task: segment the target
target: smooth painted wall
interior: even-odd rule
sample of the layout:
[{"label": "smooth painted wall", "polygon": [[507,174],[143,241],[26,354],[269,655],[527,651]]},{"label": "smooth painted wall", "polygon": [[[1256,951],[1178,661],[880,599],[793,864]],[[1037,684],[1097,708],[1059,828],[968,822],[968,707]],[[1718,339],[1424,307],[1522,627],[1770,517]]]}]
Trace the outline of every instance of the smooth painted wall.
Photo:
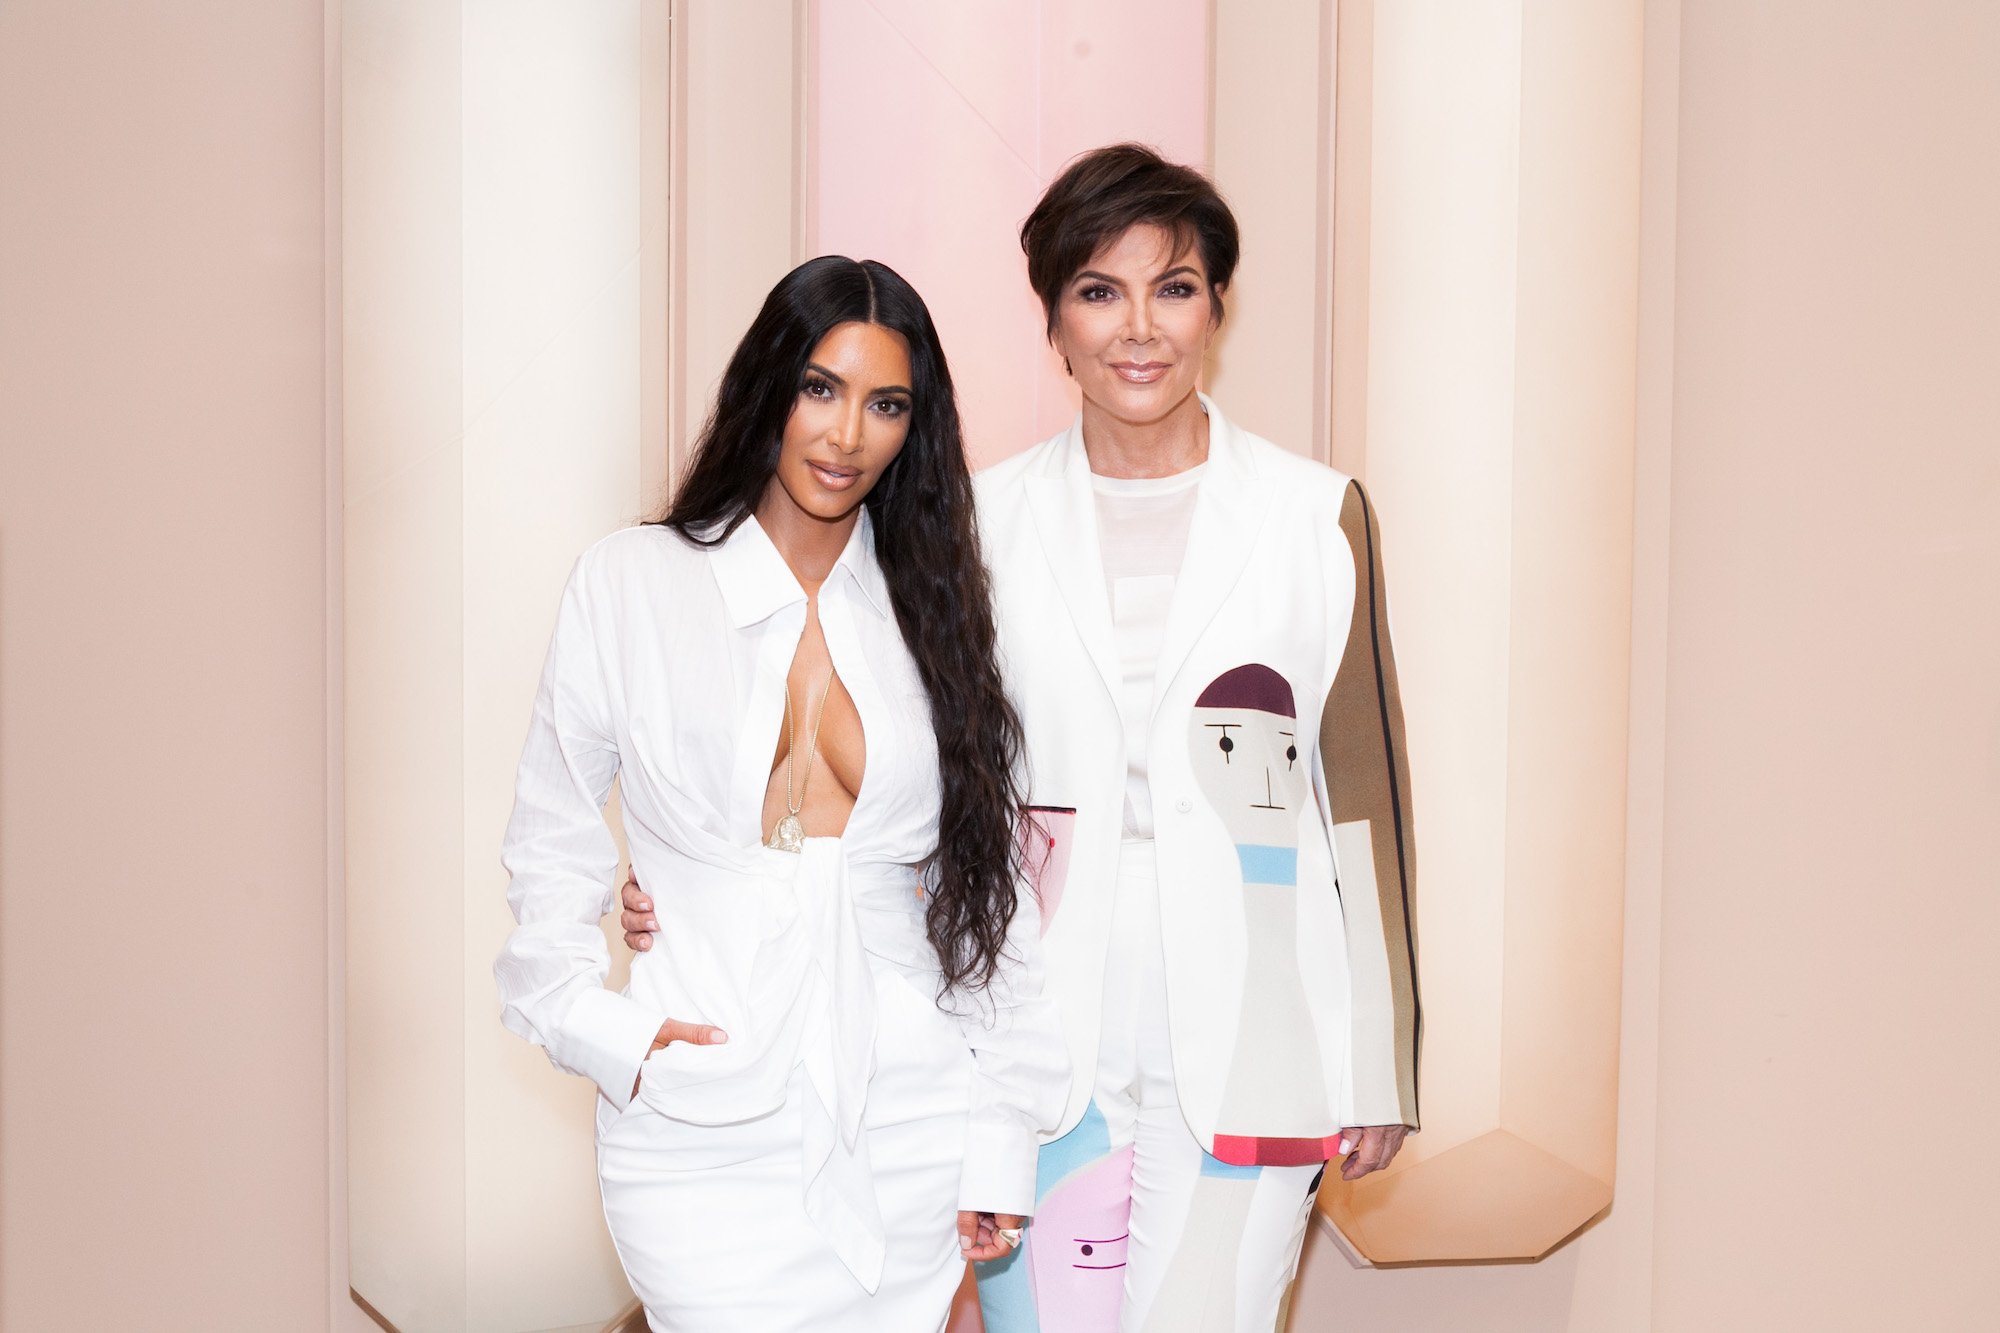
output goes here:
[{"label": "smooth painted wall", "polygon": [[1653,0],[1647,8],[1632,702],[1618,1196],[1609,1213],[1539,1264],[1362,1270],[1317,1236],[1307,1253],[1293,1329],[1630,1331],[1985,1329],[2000,1298],[1990,1254],[2000,1233],[1987,1189],[1998,1165],[1989,1128],[2000,999],[1988,966],[1999,929],[2000,758],[2000,270],[1989,239],[2000,230],[1999,11],[1984,5]]},{"label": "smooth painted wall", "polygon": [[329,1323],[328,872],[328,280],[324,6],[317,0],[171,6],[12,0],[0,7],[0,915],[0,1326],[19,1331],[94,1326],[157,1330],[316,1329]]},{"label": "smooth painted wall", "polygon": [[2000,8],[1989,4],[1683,0],[1682,18],[1661,1003],[1655,1320],[1660,1328],[1965,1329],[1990,1328],[2000,1304],[1994,1110],[2000,1103],[2000,991],[1992,967],[2000,926],[2000,231]]}]

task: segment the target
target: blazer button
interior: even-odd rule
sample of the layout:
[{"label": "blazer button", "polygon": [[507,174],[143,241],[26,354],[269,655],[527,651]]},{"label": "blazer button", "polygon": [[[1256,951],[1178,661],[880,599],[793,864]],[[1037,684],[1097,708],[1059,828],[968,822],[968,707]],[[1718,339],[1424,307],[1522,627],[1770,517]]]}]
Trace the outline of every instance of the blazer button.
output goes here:
[{"label": "blazer button", "polygon": [[1192,804],[1188,798],[1183,797],[1177,800],[1175,804],[1175,808],[1177,812],[1184,814],[1191,812]]}]

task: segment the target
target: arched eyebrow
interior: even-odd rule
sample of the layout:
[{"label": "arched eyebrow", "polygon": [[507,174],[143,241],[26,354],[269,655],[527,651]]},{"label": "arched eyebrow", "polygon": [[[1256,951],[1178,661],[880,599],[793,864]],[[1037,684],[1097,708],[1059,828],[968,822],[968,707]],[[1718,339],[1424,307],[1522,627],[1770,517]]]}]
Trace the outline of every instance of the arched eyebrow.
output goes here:
[{"label": "arched eyebrow", "polygon": [[[849,387],[847,379],[816,362],[809,362],[806,369],[811,372],[842,388]],[[901,385],[883,385],[872,391],[877,395],[890,394],[898,394],[911,397],[915,396],[910,389]]]},{"label": "arched eyebrow", "polygon": [[[1093,270],[1085,270],[1078,273],[1073,281],[1092,280],[1123,289],[1125,285],[1122,281],[1108,274]],[[1176,276],[1185,275],[1198,280],[1201,275],[1190,265],[1177,265],[1152,279],[1153,284],[1162,283]]]}]

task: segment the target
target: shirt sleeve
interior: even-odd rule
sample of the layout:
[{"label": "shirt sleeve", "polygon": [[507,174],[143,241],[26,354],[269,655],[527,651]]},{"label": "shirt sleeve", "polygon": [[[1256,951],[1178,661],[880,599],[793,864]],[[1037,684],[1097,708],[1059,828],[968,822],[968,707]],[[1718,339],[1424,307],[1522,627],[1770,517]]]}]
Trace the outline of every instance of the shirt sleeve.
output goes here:
[{"label": "shirt sleeve", "polygon": [[959,1023],[975,1059],[959,1207],[966,1210],[1029,1216],[1035,1209],[1037,1153],[1043,1136],[1056,1130],[1070,1089],[1070,1063],[1053,1000],[1045,995],[1038,906],[1031,888],[1022,886],[1000,965],[988,987],[977,996],[959,1000]]},{"label": "shirt sleeve", "polygon": [[1347,485],[1338,522],[1354,562],[1353,603],[1348,635],[1321,718],[1320,753],[1338,868],[1351,983],[1352,1104],[1348,1125],[1418,1125],[1418,1057],[1421,1023],[1414,950],[1414,842],[1404,718],[1390,637],[1376,515],[1359,483]]},{"label": "shirt sleeve", "polygon": [[502,861],[510,876],[508,900],[518,923],[493,965],[505,1027],[544,1049],[556,1068],[592,1079],[613,1103],[623,1108],[663,1017],[603,986],[610,962],[599,922],[613,905],[619,854],[602,812],[619,765],[597,625],[592,623],[583,562],[579,563],[563,595],[517,776],[515,801],[503,843]]}]

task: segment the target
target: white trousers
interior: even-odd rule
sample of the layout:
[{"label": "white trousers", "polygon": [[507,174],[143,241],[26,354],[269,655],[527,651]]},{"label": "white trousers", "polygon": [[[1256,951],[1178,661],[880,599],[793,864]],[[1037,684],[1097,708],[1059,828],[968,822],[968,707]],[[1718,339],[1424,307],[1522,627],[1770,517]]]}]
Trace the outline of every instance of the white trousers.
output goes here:
[{"label": "white trousers", "polygon": [[698,1126],[670,1119],[636,1101],[622,1111],[600,1098],[597,1136],[600,1185],[609,1232],[653,1333],[785,1333],[938,1333],[964,1271],[955,1229],[972,1064],[958,1027],[890,963],[870,957],[876,989],[876,1069],[868,1084],[863,1139],[884,1227],[886,1252],[880,1285],[871,1297],[808,1218],[801,1200],[803,1070],[794,1072],[791,1094],[781,1109],[766,1116],[723,1126]]},{"label": "white trousers", "polygon": [[1102,1034],[1091,1106],[1076,1129],[1041,1149],[1037,1208],[1022,1252],[978,1268],[987,1333],[1265,1333],[1277,1329],[1323,1167],[1236,1167],[1206,1153],[1180,1111],[1172,1064],[1153,843],[1133,841],[1122,848],[1104,990]]}]

